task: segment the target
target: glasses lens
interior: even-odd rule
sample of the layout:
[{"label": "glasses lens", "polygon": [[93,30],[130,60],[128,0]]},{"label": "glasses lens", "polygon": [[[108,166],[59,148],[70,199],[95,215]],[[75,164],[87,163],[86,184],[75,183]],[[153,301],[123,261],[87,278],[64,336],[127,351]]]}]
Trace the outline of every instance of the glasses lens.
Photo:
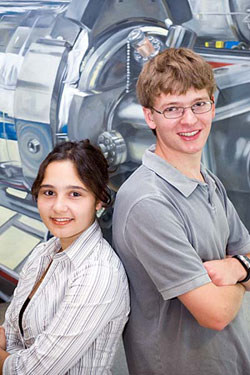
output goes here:
[{"label": "glasses lens", "polygon": [[183,115],[184,109],[183,107],[170,107],[172,108],[168,108],[165,110],[163,112],[164,117],[168,119],[172,119],[180,117]]},{"label": "glasses lens", "polygon": [[212,103],[208,101],[209,102],[201,102],[195,103],[192,107],[192,109],[193,113],[200,114],[205,113],[211,110],[212,106]]}]

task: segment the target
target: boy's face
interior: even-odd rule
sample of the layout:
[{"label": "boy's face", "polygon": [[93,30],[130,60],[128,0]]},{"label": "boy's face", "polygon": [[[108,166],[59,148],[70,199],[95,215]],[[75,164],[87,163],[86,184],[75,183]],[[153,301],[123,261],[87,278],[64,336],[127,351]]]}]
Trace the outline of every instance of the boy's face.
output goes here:
[{"label": "boy's face", "polygon": [[[145,119],[149,127],[156,130],[157,136],[157,150],[161,150],[160,155],[167,160],[172,160],[183,156],[184,155],[196,154],[200,156],[207,139],[210,132],[212,120],[215,115],[215,108],[213,103],[212,105],[212,109],[206,113],[196,114],[189,108],[186,109],[181,117],[175,118],[165,118],[163,114],[160,114],[155,111],[148,108],[143,108]],[[176,107],[188,107],[193,106],[196,102],[198,106],[199,104],[211,100],[206,89],[198,90],[191,88],[183,95],[162,94],[155,99],[154,108],[159,111],[162,112],[168,108],[175,111]]]}]

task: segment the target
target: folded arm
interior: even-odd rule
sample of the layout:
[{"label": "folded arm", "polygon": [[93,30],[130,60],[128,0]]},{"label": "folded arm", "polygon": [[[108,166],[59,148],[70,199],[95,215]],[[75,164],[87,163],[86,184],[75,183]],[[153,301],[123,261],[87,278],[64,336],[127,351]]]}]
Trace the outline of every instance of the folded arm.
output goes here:
[{"label": "folded arm", "polygon": [[[222,286],[233,285],[239,282],[245,278],[247,273],[245,269],[237,259],[228,256],[227,258],[219,260],[215,260],[204,262],[204,266],[207,270],[208,274],[212,281],[216,286]],[[247,291],[250,291],[250,280],[241,284],[243,284]],[[246,256],[250,257],[250,253],[245,255],[248,255]]]},{"label": "folded arm", "polygon": [[181,301],[194,317],[201,326],[219,331],[224,329],[236,316],[241,306],[241,305],[245,291],[244,285],[238,284],[227,286],[217,286],[211,282],[184,294],[178,297],[180,301]]},{"label": "folded arm", "polygon": [[179,297],[180,301],[183,303],[196,319],[201,326],[217,330],[221,330],[227,326],[236,316],[240,308],[245,291],[250,289],[250,281],[243,283],[238,283],[246,277],[246,270],[236,258],[229,257],[219,260],[215,260],[204,262],[204,265],[212,282],[185,294]]}]

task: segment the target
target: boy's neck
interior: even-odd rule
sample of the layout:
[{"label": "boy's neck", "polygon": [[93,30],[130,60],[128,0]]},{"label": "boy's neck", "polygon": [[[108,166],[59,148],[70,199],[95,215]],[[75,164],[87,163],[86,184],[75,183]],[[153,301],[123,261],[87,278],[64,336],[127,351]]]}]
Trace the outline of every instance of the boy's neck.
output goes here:
[{"label": "boy's neck", "polygon": [[175,168],[181,172],[181,173],[190,178],[196,179],[200,181],[204,182],[204,179],[202,175],[200,170],[201,158],[201,152],[193,154],[175,153],[170,154],[170,153],[165,154],[167,153],[162,152],[162,150],[156,146],[156,148],[155,153],[159,156],[165,160]]}]

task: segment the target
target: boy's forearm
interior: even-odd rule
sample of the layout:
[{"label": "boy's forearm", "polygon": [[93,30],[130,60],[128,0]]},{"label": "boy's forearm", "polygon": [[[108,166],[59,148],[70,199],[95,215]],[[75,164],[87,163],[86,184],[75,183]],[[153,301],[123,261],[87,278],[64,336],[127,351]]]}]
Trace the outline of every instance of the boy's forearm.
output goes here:
[{"label": "boy's forearm", "polygon": [[211,282],[178,297],[180,300],[192,314],[200,325],[204,327],[216,330],[222,330],[235,318],[241,306],[245,291],[244,286],[239,283],[228,286],[217,286]]}]

